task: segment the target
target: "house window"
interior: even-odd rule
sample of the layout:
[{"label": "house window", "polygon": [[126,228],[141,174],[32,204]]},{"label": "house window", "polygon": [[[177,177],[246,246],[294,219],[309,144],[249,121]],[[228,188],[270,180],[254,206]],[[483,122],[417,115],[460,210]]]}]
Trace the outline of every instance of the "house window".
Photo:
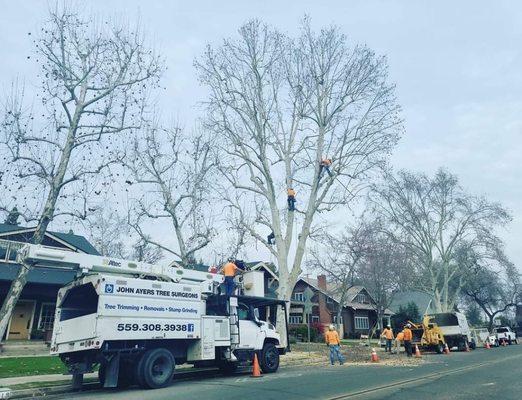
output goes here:
[{"label": "house window", "polygon": [[[337,315],[334,315],[333,318],[333,323],[336,324],[337,324]],[[340,320],[340,322],[338,323],[343,324],[343,319],[341,315]]]},{"label": "house window", "polygon": [[303,302],[304,300],[304,293],[302,292],[295,292],[293,296],[295,301]]},{"label": "house window", "polygon": [[334,303],[333,302],[333,299],[330,297],[326,296],[326,302],[330,304]]},{"label": "house window", "polygon": [[354,318],[355,324],[355,329],[358,330],[368,330],[369,328],[369,321],[368,317],[356,317]]},{"label": "house window", "polygon": [[319,316],[313,315],[312,316],[312,323],[318,323],[319,321]]},{"label": "house window", "polygon": [[289,316],[289,324],[302,324],[302,316],[291,316],[293,315]]},{"label": "house window", "polygon": [[355,298],[355,302],[358,303],[368,303],[368,299],[366,295],[363,293],[359,293]]},{"label": "house window", "polygon": [[54,322],[55,314],[55,303],[43,303],[41,309],[38,328],[40,330],[52,330]]}]

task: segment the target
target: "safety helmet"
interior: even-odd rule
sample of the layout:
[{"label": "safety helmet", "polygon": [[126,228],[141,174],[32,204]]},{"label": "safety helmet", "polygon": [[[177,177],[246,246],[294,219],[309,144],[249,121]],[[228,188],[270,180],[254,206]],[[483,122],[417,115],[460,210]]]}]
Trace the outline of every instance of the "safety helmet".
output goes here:
[{"label": "safety helmet", "polygon": [[228,260],[229,262],[233,262],[234,261],[234,257],[229,257]]},{"label": "safety helmet", "polygon": [[330,324],[329,326],[329,330],[334,330],[335,328],[333,324]]}]

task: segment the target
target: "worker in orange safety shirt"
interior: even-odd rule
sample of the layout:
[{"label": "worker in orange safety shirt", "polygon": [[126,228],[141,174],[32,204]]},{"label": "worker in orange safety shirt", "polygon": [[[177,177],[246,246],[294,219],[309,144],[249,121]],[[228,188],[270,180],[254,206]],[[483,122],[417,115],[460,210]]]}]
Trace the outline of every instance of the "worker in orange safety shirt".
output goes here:
[{"label": "worker in orange safety shirt", "polygon": [[287,194],[288,210],[291,211],[295,211],[295,205],[296,201],[295,197],[296,195],[296,191],[292,188],[288,188],[287,190]]},{"label": "worker in orange safety shirt", "polygon": [[344,358],[341,353],[340,348],[340,341],[339,336],[333,324],[330,324],[328,329],[325,333],[325,341],[330,351],[330,362],[333,366],[336,358],[339,360],[340,365],[344,365]]},{"label": "worker in orange safety shirt", "polygon": [[327,158],[323,158],[320,163],[319,175],[319,179],[321,179],[323,174],[323,171],[326,170],[329,176],[332,177],[333,175],[331,171],[330,172],[330,167],[332,163],[332,160]]},{"label": "worker in orange safety shirt", "polygon": [[400,352],[400,348],[404,339],[404,334],[402,331],[398,333],[395,339],[396,351],[397,354],[401,353]]},{"label": "worker in orange safety shirt", "polygon": [[234,278],[237,272],[242,273],[242,270],[238,268],[238,267],[234,262],[234,258],[230,257],[225,265],[221,268],[220,272],[224,274],[225,278],[225,285],[226,295],[229,296],[233,295],[234,291],[236,284],[235,286]]},{"label": "worker in orange safety shirt", "polygon": [[385,329],[382,331],[381,336],[385,338],[386,339],[385,352],[389,351],[391,354],[392,348],[392,342],[394,338],[394,335],[390,325],[387,325]]},{"label": "worker in orange safety shirt", "polygon": [[403,330],[404,338],[404,345],[407,356],[408,357],[412,357],[412,335],[411,326],[408,322],[404,328]]}]

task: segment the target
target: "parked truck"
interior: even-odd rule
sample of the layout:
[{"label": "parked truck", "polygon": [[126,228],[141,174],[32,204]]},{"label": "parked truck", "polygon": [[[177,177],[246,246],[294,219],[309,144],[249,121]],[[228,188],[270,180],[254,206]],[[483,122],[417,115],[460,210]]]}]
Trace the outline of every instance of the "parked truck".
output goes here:
[{"label": "parked truck", "polygon": [[438,325],[443,333],[444,339],[449,348],[457,347],[459,351],[465,351],[467,347],[474,349],[476,348],[476,343],[472,337],[471,331],[466,318],[464,314],[457,312],[452,312],[450,313],[436,313],[429,315],[432,317],[432,321]]},{"label": "parked truck", "polygon": [[19,263],[30,266],[73,267],[79,269],[78,277],[59,290],[50,352],[60,357],[73,377],[73,388],[82,387],[83,374],[94,371],[99,365],[99,378],[104,387],[126,386],[135,383],[144,388],[160,388],[170,384],[176,364],[214,365],[226,372],[233,372],[241,363],[250,364],[255,353],[263,372],[270,373],[278,370],[280,356],[289,350],[287,336],[283,341],[275,328],[278,312],[286,313],[286,302],[262,297],[264,292],[262,273],[256,271],[246,272],[241,279],[247,283],[244,295],[228,296],[219,294],[219,287],[223,280],[221,275],[185,269],[175,265],[158,265],[64,251],[28,244],[18,254]]},{"label": "parked truck", "polygon": [[497,346],[502,343],[511,345],[512,344],[518,344],[516,333],[512,331],[510,327],[504,326],[500,327],[498,327],[494,329],[494,333],[497,341]]}]

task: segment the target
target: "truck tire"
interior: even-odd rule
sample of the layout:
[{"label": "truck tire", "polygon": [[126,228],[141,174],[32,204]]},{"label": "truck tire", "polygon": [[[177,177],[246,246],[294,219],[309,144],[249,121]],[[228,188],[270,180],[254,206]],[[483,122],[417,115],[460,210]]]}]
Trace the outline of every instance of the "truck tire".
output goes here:
[{"label": "truck tire", "polygon": [[174,358],[169,350],[162,348],[147,350],[142,356],[137,366],[136,371],[137,380],[140,386],[147,389],[155,389],[168,386],[172,379],[175,367],[175,362]]},{"label": "truck tire", "polygon": [[438,343],[440,344],[436,345],[435,350],[437,354],[442,354],[444,351],[444,345],[442,343]]},{"label": "truck tire", "polygon": [[265,343],[261,352],[259,361],[261,369],[263,373],[271,373],[276,372],[279,366],[279,354],[278,350],[273,343]]}]

